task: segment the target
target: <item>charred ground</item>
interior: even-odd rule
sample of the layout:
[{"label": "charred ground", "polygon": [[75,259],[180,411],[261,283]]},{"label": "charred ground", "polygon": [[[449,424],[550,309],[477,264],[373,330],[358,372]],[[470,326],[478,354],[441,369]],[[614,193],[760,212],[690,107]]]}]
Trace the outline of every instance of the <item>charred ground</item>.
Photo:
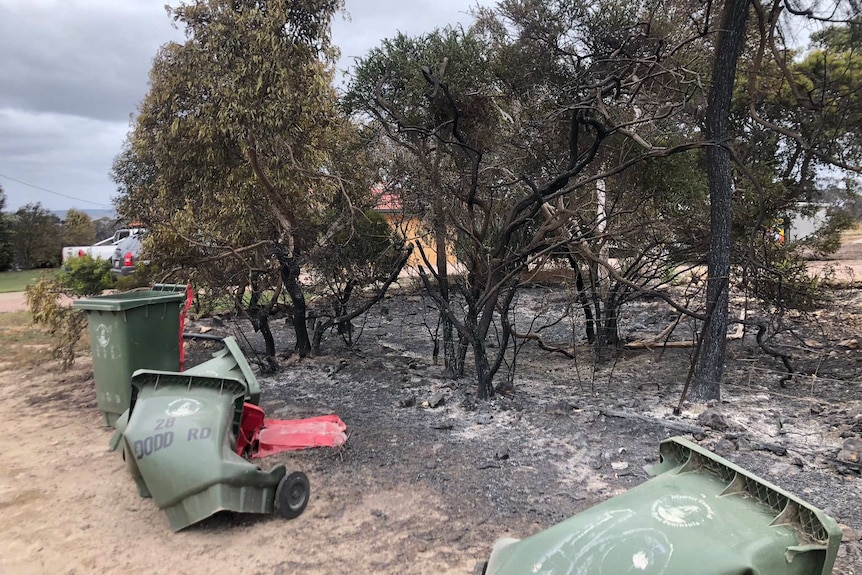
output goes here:
[{"label": "charred ground", "polygon": [[[836,574],[856,575],[862,562],[862,487],[858,452],[840,450],[862,434],[862,352],[856,339],[862,324],[862,304],[855,290],[833,291],[827,308],[811,314],[786,316],[784,320],[793,330],[773,339],[772,345],[792,354],[795,373],[788,382],[782,362],[761,352],[751,334],[730,343],[722,403],[708,406],[686,404],[681,416],[673,416],[690,364],[691,348],[625,351],[613,362],[597,365],[585,345],[568,349],[574,357],[547,353],[530,342],[518,350],[514,391],[488,402],[476,402],[470,378],[450,379],[433,360],[434,309],[409,289],[392,294],[357,326],[358,342],[351,350],[332,338],[321,357],[295,361],[277,375],[261,377],[263,404],[271,417],[292,418],[335,412],[349,425],[350,439],[338,453],[311,451],[280,458],[326,479],[348,501],[414,486],[440,495],[422,527],[391,520],[383,506],[366,520],[382,537],[408,540],[388,567],[413,560],[445,543],[453,561],[468,550],[481,549],[485,555],[496,537],[529,535],[649,479],[644,468],[657,461],[658,442],[673,435],[687,435],[716,452],[822,508],[847,527]],[[517,305],[517,316],[535,329],[566,307],[569,298],[557,287],[538,287],[526,291]],[[629,306],[621,323],[626,339],[641,340],[657,334],[674,318],[660,302],[644,301]],[[257,340],[241,323],[204,320],[197,322],[224,334],[238,334],[253,358]],[[542,332],[546,341],[566,342],[579,335],[578,325],[562,322]],[[682,323],[670,340],[690,340],[693,327]]]}]

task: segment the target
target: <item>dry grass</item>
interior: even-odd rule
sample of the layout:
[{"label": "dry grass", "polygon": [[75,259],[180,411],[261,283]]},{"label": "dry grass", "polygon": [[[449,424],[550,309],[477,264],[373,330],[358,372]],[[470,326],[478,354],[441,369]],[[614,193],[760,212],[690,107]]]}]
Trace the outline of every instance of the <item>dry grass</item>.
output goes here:
[{"label": "dry grass", "polygon": [[862,239],[862,222],[859,222],[853,229],[847,230],[842,233],[842,244],[844,245],[855,242],[854,241]]},{"label": "dry grass", "polygon": [[32,323],[29,312],[0,313],[0,370],[17,369],[25,367],[33,367],[51,360],[53,343],[51,337],[43,327]]}]

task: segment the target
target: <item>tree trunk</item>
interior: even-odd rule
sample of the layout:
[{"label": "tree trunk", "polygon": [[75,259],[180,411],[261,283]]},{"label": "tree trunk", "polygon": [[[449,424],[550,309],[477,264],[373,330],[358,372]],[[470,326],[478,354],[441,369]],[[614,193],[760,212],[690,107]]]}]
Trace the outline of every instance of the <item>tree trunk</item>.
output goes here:
[{"label": "tree trunk", "polygon": [[582,273],[581,268],[576,259],[571,254],[567,254],[567,258],[575,276],[577,296],[577,299],[583,311],[585,318],[585,329],[587,340],[590,345],[594,344],[596,340],[595,329],[595,321],[587,294]]},{"label": "tree trunk", "polygon": [[266,356],[268,361],[275,362],[275,339],[269,326],[269,314],[265,308],[261,308],[259,304],[260,297],[260,293],[253,293],[251,302],[248,309],[249,314],[253,317],[252,326],[263,335],[263,340],[266,347]]},{"label": "tree trunk", "polygon": [[[263,336],[265,344],[266,363],[265,370],[272,371],[276,370],[277,363],[275,359],[275,341],[269,323],[269,310],[267,306],[260,307],[261,286],[258,278],[254,278],[251,283],[252,292],[248,308],[248,313],[255,331],[259,331]],[[241,297],[239,303],[241,306]]]},{"label": "tree trunk", "polygon": [[[481,400],[490,399],[494,394],[494,389],[492,384],[493,374],[488,359],[485,339],[490,323],[490,316],[487,315],[489,311],[493,314],[493,307],[487,303],[480,309],[477,304],[480,292],[475,281],[470,284],[471,288],[463,290],[462,294],[466,300],[467,308],[464,320],[464,324],[467,333],[463,334],[468,340],[473,352],[477,383],[477,398]],[[484,280],[481,285],[488,285]]]},{"label": "tree trunk", "polygon": [[301,267],[298,255],[280,258],[282,280],[293,307],[292,322],[296,338],[295,351],[300,357],[306,357],[311,351],[311,345],[306,322],[307,308],[299,278]]},{"label": "tree trunk", "polygon": [[[440,297],[448,304],[450,300],[447,251],[447,229],[441,194],[437,194],[434,203],[434,225],[437,275]],[[459,361],[460,355],[456,349],[455,342],[455,331],[451,322],[445,313],[441,311],[440,316],[443,332],[444,367],[447,372],[455,377],[463,375],[464,363]]]},{"label": "tree trunk", "polygon": [[494,394],[494,389],[492,383],[492,375],[487,355],[484,338],[477,337],[473,342],[474,359],[478,386],[477,394],[477,398],[481,400],[486,400],[491,398]]},{"label": "tree trunk", "polygon": [[[354,290],[358,283],[354,278],[347,281],[344,291],[340,296],[336,308],[336,317],[343,317],[348,315],[348,304]],[[337,332],[344,337],[349,345],[352,345],[352,341],[353,325],[351,320],[337,322]]]},{"label": "tree trunk", "polygon": [[720,398],[720,387],[724,366],[728,320],[728,289],[732,243],[732,201],[733,181],[728,128],[733,86],[747,20],[749,0],[726,0],[722,16],[706,116],[706,137],[712,144],[707,149],[707,170],[710,198],[710,237],[708,258],[707,313],[711,318],[707,326],[690,397],[697,402]]}]

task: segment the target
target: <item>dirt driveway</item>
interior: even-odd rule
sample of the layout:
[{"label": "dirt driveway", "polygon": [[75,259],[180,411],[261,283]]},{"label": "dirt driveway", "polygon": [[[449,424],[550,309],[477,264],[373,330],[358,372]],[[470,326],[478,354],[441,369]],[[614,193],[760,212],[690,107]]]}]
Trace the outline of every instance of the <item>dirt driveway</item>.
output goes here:
[{"label": "dirt driveway", "polygon": [[25,292],[10,292],[8,293],[0,293],[0,313],[24,311],[27,309]]}]

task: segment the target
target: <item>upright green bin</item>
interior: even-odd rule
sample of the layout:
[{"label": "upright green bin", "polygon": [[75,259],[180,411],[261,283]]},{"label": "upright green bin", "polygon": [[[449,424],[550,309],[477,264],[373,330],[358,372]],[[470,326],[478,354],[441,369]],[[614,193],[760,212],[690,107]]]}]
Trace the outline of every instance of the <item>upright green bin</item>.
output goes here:
[{"label": "upright green bin", "polygon": [[134,371],[145,368],[153,370],[180,371],[179,315],[185,297],[183,293],[149,290],[140,290],[111,295],[93,297],[74,301],[73,307],[87,312],[96,392],[98,406],[104,415],[106,424],[113,426],[119,416],[129,408],[131,397],[131,376]]}]

